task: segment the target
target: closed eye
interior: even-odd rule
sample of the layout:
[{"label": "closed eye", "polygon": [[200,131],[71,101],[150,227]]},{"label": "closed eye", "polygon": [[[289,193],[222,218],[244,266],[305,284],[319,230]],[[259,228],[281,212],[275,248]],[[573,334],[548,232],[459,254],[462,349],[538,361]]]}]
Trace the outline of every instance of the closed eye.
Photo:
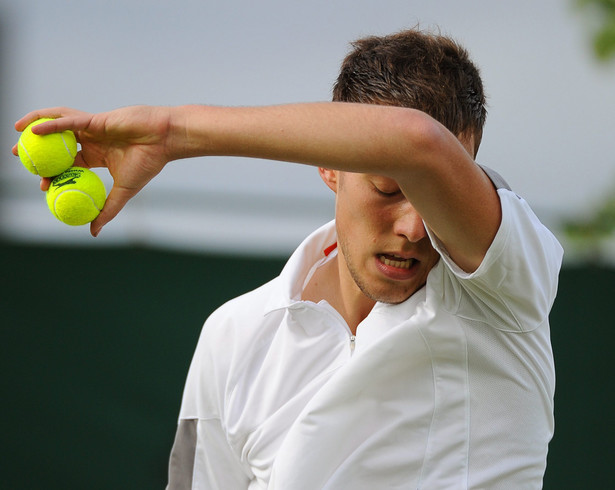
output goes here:
[{"label": "closed eye", "polygon": [[398,196],[402,195],[401,189],[398,184],[394,179],[377,176],[370,176],[369,180],[374,191],[379,195],[383,197],[389,198]]},{"label": "closed eye", "polygon": [[380,195],[384,197],[393,197],[397,196],[401,194],[401,190],[399,188],[391,191],[379,189],[379,188],[374,186],[374,190]]}]

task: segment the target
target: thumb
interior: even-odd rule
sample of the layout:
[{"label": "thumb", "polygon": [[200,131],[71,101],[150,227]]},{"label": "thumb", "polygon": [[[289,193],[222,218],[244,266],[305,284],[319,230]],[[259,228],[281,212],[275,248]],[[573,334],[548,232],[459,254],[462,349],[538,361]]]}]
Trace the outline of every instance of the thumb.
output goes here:
[{"label": "thumb", "polygon": [[138,189],[132,189],[119,187],[114,184],[99,215],[97,217],[90,225],[90,232],[93,237],[97,237],[103,227],[114,218],[123,208],[128,201],[138,193]]}]

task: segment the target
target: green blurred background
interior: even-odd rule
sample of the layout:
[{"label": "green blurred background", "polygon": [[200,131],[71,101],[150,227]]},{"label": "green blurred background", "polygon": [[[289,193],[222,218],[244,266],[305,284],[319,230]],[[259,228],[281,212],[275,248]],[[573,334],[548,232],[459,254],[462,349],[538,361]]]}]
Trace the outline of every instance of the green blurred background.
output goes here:
[{"label": "green blurred background", "polygon": [[[13,490],[46,489],[164,489],[168,455],[171,448],[185,376],[204,319],[219,304],[279,274],[284,259],[201,255],[133,248],[105,249],[28,246],[5,243],[0,244],[0,263],[5,289],[0,301],[2,316],[2,353],[3,435],[0,488]],[[556,396],[556,434],[551,444],[545,489],[610,489],[615,481],[612,440],[615,435],[612,422],[614,321],[611,309],[615,280],[615,269],[607,266],[565,267],[561,274],[560,291],[551,316],[553,344],[558,374]]]}]

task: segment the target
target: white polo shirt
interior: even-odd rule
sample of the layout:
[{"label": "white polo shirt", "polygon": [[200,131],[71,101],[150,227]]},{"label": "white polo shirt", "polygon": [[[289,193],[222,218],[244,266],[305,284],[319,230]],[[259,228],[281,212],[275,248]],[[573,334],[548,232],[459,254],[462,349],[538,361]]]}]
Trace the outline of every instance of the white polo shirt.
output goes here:
[{"label": "white polo shirt", "polygon": [[549,337],[548,315],[555,296],[562,251],[554,236],[541,225],[526,203],[509,190],[499,189],[503,222],[481,266],[472,274],[463,273],[450,259],[434,237],[430,237],[442,258],[430,272],[426,286],[400,305],[377,304],[353,336],[342,318],[328,303],[301,302],[301,293],[313,271],[337,252],[325,256],[322,252],[336,242],[334,222],[316,231],[293,254],[280,276],[265,285],[222,306],[205,323],[186,382],[177,435],[170,461],[169,489],[369,490],[378,489],[514,489],[541,488],[548,446],[553,433],[554,369]]}]

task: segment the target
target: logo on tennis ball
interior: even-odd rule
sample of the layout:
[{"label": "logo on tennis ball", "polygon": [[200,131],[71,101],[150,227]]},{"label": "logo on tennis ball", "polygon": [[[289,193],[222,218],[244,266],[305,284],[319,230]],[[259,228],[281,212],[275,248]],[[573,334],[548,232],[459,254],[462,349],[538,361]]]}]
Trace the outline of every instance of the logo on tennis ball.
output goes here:
[{"label": "logo on tennis ball", "polygon": [[78,226],[89,223],[95,219],[104,205],[106,198],[106,192],[103,183],[95,173],[82,167],[73,167],[58,176],[53,180],[47,192],[47,203],[52,214],[61,221],[72,226]]},{"label": "logo on tennis ball", "polygon": [[77,183],[76,179],[77,179],[79,175],[75,175],[77,176],[72,177],[67,180],[59,182],[53,181],[52,186],[56,188],[60,188],[64,186],[69,185],[75,184]]}]

